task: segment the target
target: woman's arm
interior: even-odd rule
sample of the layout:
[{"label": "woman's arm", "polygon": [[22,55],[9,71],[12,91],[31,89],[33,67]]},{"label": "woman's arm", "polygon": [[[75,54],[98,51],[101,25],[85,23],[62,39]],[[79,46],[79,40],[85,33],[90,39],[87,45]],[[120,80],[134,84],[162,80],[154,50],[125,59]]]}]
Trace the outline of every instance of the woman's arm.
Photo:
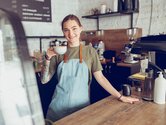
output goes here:
[{"label": "woman's arm", "polygon": [[122,101],[122,102],[133,103],[137,101],[139,101],[139,99],[135,98],[122,96],[111,84],[105,77],[101,71],[97,71],[93,73],[94,76],[98,83],[108,92],[112,95],[116,97],[118,97],[116,98]]},{"label": "woman's arm", "polygon": [[[46,59],[43,65],[41,73],[41,82],[44,84],[48,82],[51,78],[53,75],[54,74],[50,72],[50,61],[53,61],[50,59],[54,56],[56,56],[56,54],[53,49],[54,48],[48,48],[46,55]],[[53,68],[52,70],[54,70]]]},{"label": "woman's arm", "polygon": [[46,58],[45,63],[42,68],[41,75],[41,83],[43,84],[47,83],[50,79],[51,78],[51,74],[49,72],[50,60],[47,60]]}]

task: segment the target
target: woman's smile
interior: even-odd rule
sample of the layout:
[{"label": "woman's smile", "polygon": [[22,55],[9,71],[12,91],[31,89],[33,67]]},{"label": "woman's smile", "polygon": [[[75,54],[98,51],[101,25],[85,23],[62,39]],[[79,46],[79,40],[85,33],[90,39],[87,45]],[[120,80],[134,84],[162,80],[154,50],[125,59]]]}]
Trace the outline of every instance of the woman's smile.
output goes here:
[{"label": "woman's smile", "polygon": [[80,34],[82,31],[82,27],[79,26],[76,21],[73,20],[69,20],[65,22],[63,26],[64,26],[63,29],[64,36],[65,36],[68,41],[69,45],[72,46],[78,46],[80,42]]}]

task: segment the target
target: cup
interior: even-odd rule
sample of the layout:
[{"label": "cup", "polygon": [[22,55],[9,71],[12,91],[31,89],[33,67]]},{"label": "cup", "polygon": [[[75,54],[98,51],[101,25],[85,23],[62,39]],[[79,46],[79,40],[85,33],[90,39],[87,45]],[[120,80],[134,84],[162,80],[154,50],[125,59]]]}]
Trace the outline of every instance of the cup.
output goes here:
[{"label": "cup", "polygon": [[67,46],[54,46],[54,51],[58,54],[62,55],[66,53],[67,49]]},{"label": "cup", "polygon": [[145,60],[141,60],[140,63],[140,73],[145,74],[145,72],[148,67],[148,59],[143,59]]},{"label": "cup", "polygon": [[131,86],[127,84],[123,84],[122,88],[122,92],[124,96],[130,96],[131,94]]}]

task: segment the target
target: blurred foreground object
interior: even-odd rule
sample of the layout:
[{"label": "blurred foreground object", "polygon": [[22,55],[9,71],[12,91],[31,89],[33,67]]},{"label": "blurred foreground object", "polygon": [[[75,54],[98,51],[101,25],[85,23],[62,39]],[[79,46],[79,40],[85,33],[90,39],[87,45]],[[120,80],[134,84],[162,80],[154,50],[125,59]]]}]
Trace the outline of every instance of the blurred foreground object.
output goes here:
[{"label": "blurred foreground object", "polygon": [[16,14],[0,9],[0,125],[45,125],[44,120],[38,91],[35,74],[31,59],[28,52],[28,48],[27,43],[25,38],[25,34],[20,20],[17,16]]}]

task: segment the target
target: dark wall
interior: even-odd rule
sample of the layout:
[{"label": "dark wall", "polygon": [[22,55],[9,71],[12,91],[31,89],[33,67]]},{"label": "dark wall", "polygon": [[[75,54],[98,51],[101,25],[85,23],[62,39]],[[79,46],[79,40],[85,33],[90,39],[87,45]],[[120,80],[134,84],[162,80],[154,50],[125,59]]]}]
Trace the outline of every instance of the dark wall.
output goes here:
[{"label": "dark wall", "polygon": [[160,67],[162,69],[166,69],[166,53],[157,52],[156,55],[156,65]]},{"label": "dark wall", "polygon": [[[166,35],[164,34],[160,35],[155,35],[143,37],[141,39],[142,43],[144,41],[148,41],[161,42],[163,46],[162,45],[162,50],[165,46],[166,42]],[[165,52],[161,52],[157,51],[156,54],[156,58],[155,56],[156,61],[156,65],[160,67],[162,69],[166,69],[166,54],[166,50],[164,50]]]}]

